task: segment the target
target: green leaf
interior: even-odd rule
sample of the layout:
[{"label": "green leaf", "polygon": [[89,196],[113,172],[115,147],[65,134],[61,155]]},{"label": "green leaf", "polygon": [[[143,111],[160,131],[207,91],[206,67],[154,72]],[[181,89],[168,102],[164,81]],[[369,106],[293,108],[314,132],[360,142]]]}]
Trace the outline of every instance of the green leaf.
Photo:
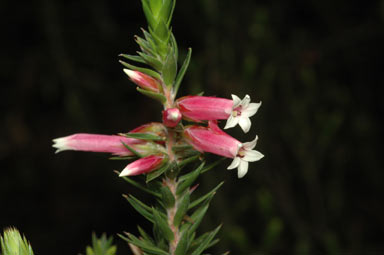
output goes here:
[{"label": "green leaf", "polygon": [[188,210],[190,201],[190,194],[189,192],[185,192],[183,197],[181,199],[177,208],[176,215],[175,213],[173,224],[177,227],[179,226],[181,222]]},{"label": "green leaf", "polygon": [[149,5],[148,4],[146,0],[142,0],[142,4],[144,13],[148,23],[149,27],[154,28],[155,28],[157,23],[154,17],[153,16],[152,12]]},{"label": "green leaf", "polygon": [[129,60],[141,63],[146,64],[146,62],[142,57],[133,55],[123,54],[119,54],[120,57],[123,57]]},{"label": "green leaf", "polygon": [[179,72],[176,78],[176,79],[174,87],[174,95],[176,96],[177,93],[179,89],[181,83],[183,79],[190,62],[192,51],[191,47],[190,49],[189,47],[187,55]]},{"label": "green leaf", "polygon": [[207,211],[209,207],[209,203],[206,203],[206,204],[197,209],[191,216],[190,218],[192,219],[193,223],[190,228],[189,231],[190,235],[191,234],[195,232],[197,228],[200,224]]},{"label": "green leaf", "polygon": [[172,32],[170,33],[170,37],[171,41],[170,39],[171,48],[172,48],[175,55],[176,62],[178,59],[178,47],[175,36],[174,36]]},{"label": "green leaf", "polygon": [[190,173],[186,175],[187,176],[182,179],[186,179],[178,185],[176,193],[178,195],[182,194],[184,191],[185,190],[190,187],[195,180],[196,180],[205,164],[205,162],[202,162],[198,168]]},{"label": "green leaf", "polygon": [[147,90],[141,89],[140,87],[136,87],[137,91],[144,95],[156,100],[163,104],[166,102],[166,97],[163,95],[159,93],[154,92]]},{"label": "green leaf", "polygon": [[169,16],[171,12],[173,5],[173,1],[171,0],[164,0],[163,3],[162,7],[160,11],[159,16],[164,22],[167,27],[169,27],[169,25],[168,20],[169,22]]},{"label": "green leaf", "polygon": [[163,4],[162,5],[162,0],[151,0],[150,2],[149,0],[150,7],[152,11],[154,17],[157,18],[158,18],[159,14],[160,11]]},{"label": "green leaf", "polygon": [[210,232],[209,233],[206,237],[201,243],[193,252],[191,255],[200,255],[204,250],[208,248],[211,242],[219,230],[220,230],[221,226],[221,225],[214,230]]},{"label": "green leaf", "polygon": [[188,158],[186,159],[185,159],[179,163],[178,164],[179,168],[181,168],[190,163],[200,158],[200,153],[196,155]]},{"label": "green leaf", "polygon": [[152,208],[153,213],[153,217],[155,221],[155,223],[161,232],[163,237],[170,242],[174,239],[174,235],[172,231],[168,225],[167,221],[162,217],[161,216],[159,212],[154,208]]},{"label": "green leaf", "polygon": [[166,139],[164,138],[153,134],[145,133],[125,133],[121,135],[123,135],[129,138],[141,139],[142,140],[159,141],[163,141]]},{"label": "green leaf", "polygon": [[175,255],[185,255],[188,249],[189,240],[189,236],[188,231],[184,231],[181,236],[180,238],[174,254]]},{"label": "green leaf", "polygon": [[118,234],[122,239],[140,248],[145,252],[155,255],[169,255],[169,253],[155,246],[150,245],[147,243],[139,239],[133,235],[129,233],[125,233],[128,237],[128,238],[120,234]]},{"label": "green leaf", "polygon": [[142,59],[144,59],[147,64],[151,66],[158,71],[161,71],[163,66],[162,62],[160,61],[156,58],[147,54],[140,52],[138,52]]},{"label": "green leaf", "polygon": [[175,203],[175,198],[174,196],[168,187],[169,186],[163,186],[161,189],[162,198],[163,204],[166,209],[173,207]]},{"label": "green leaf", "polygon": [[154,40],[147,41],[142,38],[138,36],[135,36],[135,40],[138,45],[139,45],[141,50],[145,53],[154,56],[156,56],[156,46],[153,41]]},{"label": "green leaf", "polygon": [[112,245],[113,239],[112,237],[108,238],[108,240],[106,234],[103,234],[99,239],[93,232],[92,237],[92,247],[88,246],[86,248],[86,255],[116,255],[116,249],[117,249],[115,245]]},{"label": "green leaf", "polygon": [[150,244],[154,246],[155,246],[154,241],[140,226],[138,226],[138,230],[143,240],[144,240]]},{"label": "green leaf", "polygon": [[139,67],[132,65],[123,61],[119,60],[120,63],[126,67],[132,70],[138,71],[146,74],[150,76],[159,80],[161,79],[161,78],[160,74],[150,69]]},{"label": "green leaf", "polygon": [[[128,177],[124,176],[125,177],[120,177],[122,178],[127,182],[132,185],[147,193],[157,197],[160,198],[161,196],[161,195],[147,188],[135,181]],[[120,173],[118,172],[117,172],[118,174]]]},{"label": "green leaf", "polygon": [[123,142],[124,141],[121,141],[125,148],[126,148],[131,152],[138,157],[142,158],[144,156],[142,155],[131,147]]},{"label": "green leaf", "polygon": [[148,183],[153,180],[157,178],[162,174],[169,169],[171,164],[167,164],[169,163],[166,164],[159,169],[151,172],[147,174],[146,181],[146,183]]},{"label": "green leaf", "polygon": [[162,70],[162,75],[164,83],[168,86],[172,86],[176,76],[177,70],[177,60],[173,51],[172,49],[171,51],[169,51]]},{"label": "green leaf", "polygon": [[224,183],[225,182],[222,182],[213,189],[209,192],[203,196],[195,200],[189,205],[189,209],[193,209],[192,208],[207,200],[209,200],[213,197],[216,192]]},{"label": "green leaf", "polygon": [[165,22],[161,20],[160,20],[157,25],[155,29],[154,30],[154,34],[160,39],[163,44],[167,45],[169,40],[170,35],[170,31],[167,26]]},{"label": "green leaf", "polygon": [[154,223],[154,219],[152,213],[152,209],[133,196],[132,195],[126,196],[128,195],[123,195],[123,197],[127,199],[127,200],[135,210],[148,220]]},{"label": "green leaf", "polygon": [[1,251],[3,255],[32,255],[34,254],[31,246],[26,237],[21,235],[19,231],[15,228],[8,228],[3,231],[3,236],[0,235],[0,241]]},{"label": "green leaf", "polygon": [[225,160],[226,160],[226,158],[222,158],[218,160],[205,167],[205,168],[201,170],[201,174],[202,174],[214,168]]},{"label": "green leaf", "polygon": [[171,9],[169,13],[169,17],[168,19],[167,26],[169,27],[171,22],[175,7],[176,3],[176,0],[170,0],[172,1],[172,5]]}]

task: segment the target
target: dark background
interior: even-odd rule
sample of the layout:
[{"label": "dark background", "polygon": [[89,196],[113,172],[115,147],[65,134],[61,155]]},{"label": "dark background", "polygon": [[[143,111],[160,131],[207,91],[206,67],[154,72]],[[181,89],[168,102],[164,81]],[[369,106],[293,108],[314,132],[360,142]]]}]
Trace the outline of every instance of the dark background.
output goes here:
[{"label": "dark background", "polygon": [[[242,141],[250,141],[257,133],[260,139],[257,148],[267,156],[259,162],[253,163],[245,178],[238,180],[235,172],[225,171],[230,160],[200,178],[200,191],[206,191],[222,180],[227,181],[216,196],[201,229],[207,231],[222,223],[221,241],[212,252],[216,254],[230,249],[234,255],[261,254],[384,254],[383,180],[383,138],[381,121],[383,114],[383,89],[384,1],[306,1],[300,0],[256,1],[204,0],[186,1],[178,0],[172,28],[178,41],[181,56],[185,56],[187,47],[193,47],[192,62],[179,95],[201,92],[227,98],[233,93],[242,97],[246,94],[264,103],[253,120],[253,126],[249,134],[243,135],[238,127],[228,132]],[[51,139],[79,132],[112,134],[127,131],[141,124],[160,120],[160,105],[136,93],[133,84],[129,82],[117,60],[119,52],[132,54],[138,49],[133,40],[133,34],[141,34],[140,27],[146,26],[139,1],[108,1],[104,0],[62,1],[45,0],[24,2],[1,0],[0,6],[0,229],[15,225],[29,238],[36,254],[79,254],[89,244],[92,231],[113,235],[125,231],[136,233],[136,224],[150,227],[122,198],[121,193],[131,193],[144,199],[143,195],[115,175],[112,170],[123,169],[125,162],[108,161],[108,155],[66,152],[55,155]],[[123,241],[115,236],[121,254],[129,254]]]}]

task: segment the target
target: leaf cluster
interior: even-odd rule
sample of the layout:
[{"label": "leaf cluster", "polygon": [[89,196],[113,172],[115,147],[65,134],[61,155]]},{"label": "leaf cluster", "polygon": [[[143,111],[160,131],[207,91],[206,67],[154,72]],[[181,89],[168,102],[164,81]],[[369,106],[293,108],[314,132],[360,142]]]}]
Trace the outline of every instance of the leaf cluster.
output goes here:
[{"label": "leaf cluster", "polygon": [[[169,186],[167,176],[172,169],[178,167],[175,165],[169,168],[162,173],[163,178],[161,181],[156,178],[148,182],[146,187],[135,181],[130,178],[123,178],[128,182],[144,191],[150,193],[156,197],[156,201],[155,205],[149,205],[141,201],[132,195],[124,195],[128,202],[144,217],[153,224],[152,235],[148,234],[139,226],[137,227],[141,237],[137,237],[130,233],[125,233],[119,236],[130,244],[140,249],[143,254],[151,254],[164,255],[168,254],[185,255],[197,255],[201,254],[207,249],[217,243],[219,240],[215,238],[221,226],[201,235],[197,235],[197,229],[206,213],[209,207],[211,200],[218,189],[222,186],[223,182],[219,184],[209,192],[199,197],[192,198],[193,193],[197,187],[195,183],[200,174],[212,169],[218,162],[206,166],[205,162],[201,162],[198,166],[191,171],[179,176],[176,180],[174,186]],[[177,239],[177,246],[171,251],[172,242],[175,242],[175,236]]]},{"label": "leaf cluster", "polygon": [[34,254],[31,246],[25,236],[21,236],[20,232],[15,228],[7,228],[9,229],[5,229],[2,236],[0,235],[1,254],[4,255],[32,255]]},{"label": "leaf cluster", "polygon": [[117,250],[116,246],[112,244],[113,242],[113,238],[111,237],[107,238],[106,234],[102,234],[101,238],[97,238],[96,234],[92,233],[92,246],[87,246],[86,249],[86,255],[116,255],[116,250]]}]

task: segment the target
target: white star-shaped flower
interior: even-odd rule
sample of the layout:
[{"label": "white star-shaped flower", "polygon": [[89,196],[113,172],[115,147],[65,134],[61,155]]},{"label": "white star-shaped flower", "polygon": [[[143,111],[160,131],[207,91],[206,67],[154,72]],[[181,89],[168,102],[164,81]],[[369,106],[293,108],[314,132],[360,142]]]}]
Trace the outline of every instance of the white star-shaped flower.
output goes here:
[{"label": "white star-shaped flower", "polygon": [[250,130],[251,124],[251,122],[249,118],[255,114],[260,106],[261,106],[261,102],[259,103],[250,103],[250,97],[251,96],[247,95],[242,100],[238,97],[237,96],[232,94],[233,104],[232,110],[224,128],[225,129],[231,128],[239,124],[243,131],[246,133]]},{"label": "white star-shaped flower", "polygon": [[252,149],[256,146],[256,144],[258,139],[257,135],[253,141],[241,144],[241,146],[238,151],[237,155],[227,169],[230,170],[236,168],[238,168],[238,178],[241,178],[245,176],[248,171],[248,162],[254,162],[259,160],[264,157],[264,155],[258,151]]}]

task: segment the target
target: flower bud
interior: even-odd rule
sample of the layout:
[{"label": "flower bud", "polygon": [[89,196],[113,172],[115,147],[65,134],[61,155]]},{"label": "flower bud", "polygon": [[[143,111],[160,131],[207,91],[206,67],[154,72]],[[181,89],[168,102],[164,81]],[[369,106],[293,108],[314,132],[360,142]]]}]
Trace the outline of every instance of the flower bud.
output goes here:
[{"label": "flower bud", "polygon": [[159,93],[160,91],[161,86],[159,82],[155,79],[150,76],[140,72],[127,69],[123,69],[123,70],[134,83],[143,89],[152,91],[153,92]]},{"label": "flower bud", "polygon": [[131,176],[138,175],[150,172],[155,170],[159,168],[168,160],[165,155],[159,154],[157,155],[151,155],[137,160],[127,165],[120,174],[119,177],[126,176]]},{"label": "flower bud", "polygon": [[180,113],[179,109],[175,108],[168,108],[162,112],[162,117],[164,125],[171,128],[177,126],[177,125],[180,121],[182,117],[181,113]]}]

